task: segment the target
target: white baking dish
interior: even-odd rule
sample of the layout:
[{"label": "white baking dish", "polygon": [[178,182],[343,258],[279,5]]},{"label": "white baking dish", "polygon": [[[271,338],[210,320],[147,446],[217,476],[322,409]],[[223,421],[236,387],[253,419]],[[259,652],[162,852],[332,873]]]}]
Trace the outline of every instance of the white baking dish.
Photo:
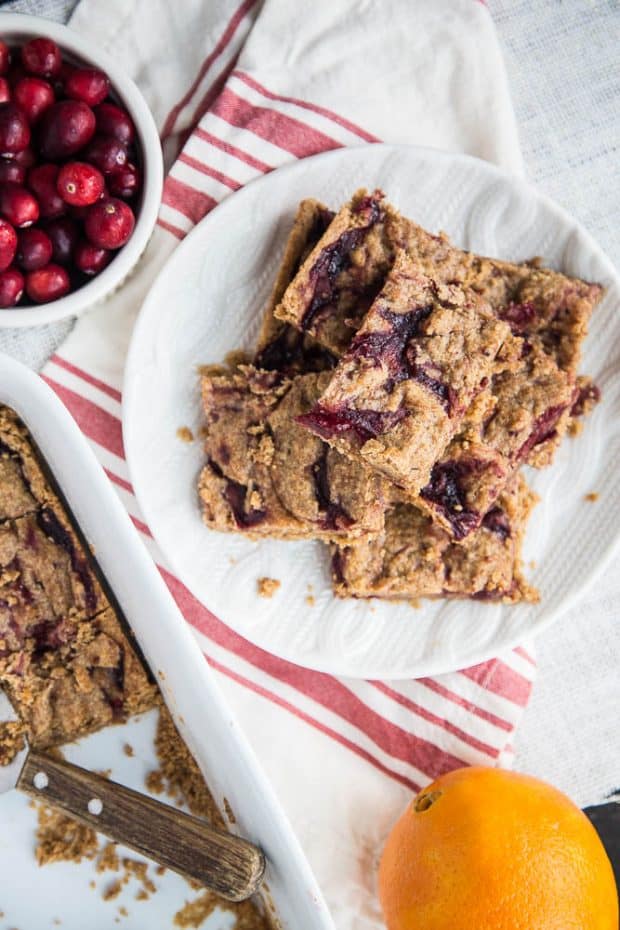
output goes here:
[{"label": "white baking dish", "polygon": [[[199,765],[220,808],[226,797],[237,819],[233,828],[262,847],[268,860],[266,883],[281,926],[287,930],[333,930],[333,923],[307,861],[271,787],[221,695],[210,669],[125,511],[73,419],[49,387],[35,374],[10,358],[0,355],[0,402],[13,408],[24,420],[67,499],[73,513],[90,544],[158,681],[176,723]],[[5,909],[10,876],[0,877],[0,911]],[[41,927],[50,925],[52,916],[41,899]],[[2,823],[0,847],[10,843],[10,835]],[[65,884],[64,894],[72,892]]]}]

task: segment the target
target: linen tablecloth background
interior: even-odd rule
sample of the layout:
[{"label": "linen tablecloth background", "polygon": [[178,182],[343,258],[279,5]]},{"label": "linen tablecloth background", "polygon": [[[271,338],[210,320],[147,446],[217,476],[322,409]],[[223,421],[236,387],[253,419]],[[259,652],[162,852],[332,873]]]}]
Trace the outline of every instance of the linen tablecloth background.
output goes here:
[{"label": "linen tablecloth background", "polygon": [[[522,162],[501,60],[489,11],[473,0],[443,0],[437,3],[336,4],[321,0],[306,21],[286,14],[288,3],[186,0],[172,7],[163,0],[140,0],[136,2],[81,0],[71,24],[103,45],[135,76],[156,116],[169,166],[186,143],[166,185],[160,224],[140,269],[122,293],[81,321],[44,372],[83,427],[159,564],[166,569],[139,516],[122,459],[118,396],[126,338],[148,281],[178,241],[217,201],[270,167],[334,146],[378,140],[414,142],[473,153],[520,173]],[[459,762],[507,762],[511,733],[528,698],[534,666],[526,651],[518,650],[473,670],[422,682],[374,683],[343,681],[298,669],[250,646],[209,615],[167,574],[172,590],[221,679],[225,691],[276,786],[326,894],[339,927],[376,926],[368,859],[413,787]],[[607,740],[583,753],[592,732],[592,699],[578,706],[566,696],[567,672],[585,663],[605,706],[615,679],[611,668],[617,647],[608,623],[616,582],[611,581],[588,600],[589,632],[567,620],[562,634],[572,653],[562,671],[562,688],[552,670],[529,719],[533,741],[524,742],[519,766],[542,775],[569,789],[579,802],[592,801],[614,785],[614,770],[601,764],[600,754],[619,748],[611,719]],[[38,333],[0,334],[0,347],[40,364],[70,327],[63,324]],[[558,165],[580,170],[575,131],[569,147],[550,144]],[[566,69],[570,58],[564,43],[579,45],[577,32],[560,30]],[[558,723],[566,751],[546,737],[551,719]],[[614,99],[602,73],[597,93],[604,107]],[[593,623],[607,644],[607,650],[590,649]],[[571,738],[580,749],[578,763],[566,765]],[[599,109],[589,122],[600,120],[597,137],[604,146],[605,123]],[[533,125],[546,116],[533,107],[527,120]],[[34,12],[45,3],[11,5]],[[599,223],[612,231],[612,217],[598,216]],[[534,41],[533,56],[546,54]],[[67,5],[55,4],[60,17]],[[185,141],[197,121],[200,128]]]}]

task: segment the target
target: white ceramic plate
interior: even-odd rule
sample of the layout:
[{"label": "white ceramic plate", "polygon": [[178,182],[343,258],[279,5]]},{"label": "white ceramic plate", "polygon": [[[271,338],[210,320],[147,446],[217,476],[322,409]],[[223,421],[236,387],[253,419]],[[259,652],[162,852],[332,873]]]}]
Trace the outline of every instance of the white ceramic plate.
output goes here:
[{"label": "white ceramic plate", "polygon": [[[570,606],[603,566],[617,540],[620,528],[620,493],[615,468],[620,450],[620,283],[604,253],[574,219],[526,183],[474,158],[414,147],[377,145],[340,150],[297,162],[251,184],[222,203],[179,246],[151,288],[134,331],[123,393],[124,438],[133,486],[154,535],[180,578],[208,608],[241,634],[271,652],[305,666],[345,676],[387,678],[429,675],[477,663],[539,632]],[[466,602],[426,602],[417,611],[405,604],[336,600],[331,594],[325,549],[318,542],[252,542],[206,529],[200,519],[194,484],[203,460],[199,443],[184,444],[175,437],[178,426],[186,425],[197,432],[201,424],[197,364],[219,362],[231,348],[251,349],[296,205],[302,197],[313,196],[336,208],[359,186],[380,187],[400,210],[433,231],[444,229],[461,246],[516,261],[540,255],[553,267],[606,285],[608,291],[593,320],[582,367],[602,387],[603,399],[577,440],[564,442],[552,469],[528,475],[542,499],[529,525],[525,556],[536,564],[527,574],[542,594],[539,605],[509,606]],[[277,578],[282,585],[270,601],[257,596],[256,581],[262,576]],[[588,491],[600,495],[596,504],[583,500]],[[316,601],[312,607],[306,601],[310,589]]]},{"label": "white ceramic plate", "polygon": [[[253,840],[264,849],[267,859],[266,883],[282,930],[334,930],[334,925],[302,851],[264,773],[222,697],[209,666],[115,492],[73,419],[53,391],[33,372],[0,353],[0,403],[13,407],[26,423],[59,484],[118,601],[155,676],[175,722],[202,771],[224,818],[227,798],[237,820],[229,828]],[[148,902],[135,903],[135,885],[111,906],[100,894],[111,879],[96,874],[92,863],[55,865],[40,871],[33,854],[33,814],[26,799],[15,790],[0,796],[0,929],[17,927],[39,930],[61,923],[66,930],[109,930],[118,916],[117,905],[128,906],[122,925],[130,930],[173,925],[173,915],[190,895],[184,881],[175,876],[155,879],[160,891]],[[68,748],[71,760],[94,769],[109,768],[120,782],[143,791],[145,773],[153,768],[153,714],[130,720],[125,726],[107,728]],[[230,922],[219,912],[204,928],[220,928]],[[123,756],[123,742],[128,742],[136,749],[134,762]],[[99,890],[95,891],[88,886],[94,878]]]}]

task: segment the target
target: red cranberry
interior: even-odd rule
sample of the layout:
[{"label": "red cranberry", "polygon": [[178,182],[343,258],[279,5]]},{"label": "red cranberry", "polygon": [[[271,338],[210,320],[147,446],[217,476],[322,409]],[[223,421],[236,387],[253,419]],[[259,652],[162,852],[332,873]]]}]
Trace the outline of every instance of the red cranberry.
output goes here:
[{"label": "red cranberry", "polygon": [[108,249],[118,249],[126,243],[132,234],[135,223],[134,215],[130,207],[121,200],[114,198],[109,198],[101,201],[90,208],[85,220],[84,226],[86,234],[91,243],[101,248]]},{"label": "red cranberry", "polygon": [[63,60],[59,75],[55,77],[53,84],[56,95],[58,97],[64,96],[65,88],[70,77],[76,69],[76,66],[66,61]]},{"label": "red cranberry", "polygon": [[40,269],[51,261],[53,251],[51,238],[40,228],[30,228],[21,231],[19,235],[16,261],[23,270],[28,272]]},{"label": "red cranberry", "polygon": [[65,202],[78,207],[87,206],[96,202],[102,195],[104,191],[104,178],[100,171],[90,164],[75,161],[69,162],[61,167],[58,175],[57,184],[58,192]]},{"label": "red cranberry", "polygon": [[34,123],[55,101],[55,96],[51,85],[43,79],[35,77],[25,77],[16,83],[13,93],[14,99],[24,112],[30,124]]},{"label": "red cranberry", "polygon": [[38,160],[32,147],[29,146],[14,155],[11,159],[14,163],[22,166],[27,169],[33,166]]},{"label": "red cranberry", "polygon": [[129,163],[112,174],[108,181],[108,186],[110,193],[114,196],[124,199],[128,199],[135,195],[140,187],[141,181],[140,174],[135,165]]},{"label": "red cranberry", "polygon": [[83,153],[83,157],[98,168],[105,176],[115,172],[126,164],[127,160],[127,153],[124,145],[120,142],[111,136],[102,136],[96,135],[89,144]]},{"label": "red cranberry", "polygon": [[64,265],[69,263],[72,258],[73,251],[78,240],[78,228],[76,222],[72,219],[68,217],[62,217],[51,221],[46,225],[45,230],[49,237],[52,243],[52,255],[54,262]]},{"label": "red cranberry", "polygon": [[26,168],[18,163],[14,160],[2,160],[0,163],[0,183],[7,181],[23,184],[26,178]]},{"label": "red cranberry", "polygon": [[6,182],[0,185],[0,214],[14,226],[18,228],[26,227],[37,221],[40,213],[38,202],[30,191],[26,188],[13,182]]},{"label": "red cranberry", "polygon": [[75,68],[66,81],[64,89],[66,96],[73,99],[80,100],[93,107],[103,102],[109,93],[110,83],[106,74],[98,69],[90,68]]},{"label": "red cranberry", "polygon": [[105,101],[95,108],[96,124],[98,133],[112,136],[125,145],[129,145],[134,141],[135,132],[133,123],[128,113],[116,105]]},{"label": "red cranberry", "polygon": [[18,240],[17,235],[13,226],[5,220],[0,218],[0,271],[5,271],[12,263],[17,248]]},{"label": "red cranberry", "polygon": [[82,101],[64,100],[56,103],[45,111],[40,121],[38,137],[40,153],[45,160],[59,160],[67,158],[75,153],[89,142],[95,131],[95,118],[92,110]]},{"label": "red cranberry", "polygon": [[28,72],[36,76],[53,77],[60,73],[62,62],[60,49],[54,41],[48,38],[42,37],[30,40],[22,47],[21,56],[23,65]]},{"label": "red cranberry", "polygon": [[4,103],[11,100],[11,89],[9,83],[6,78],[0,76],[0,103]]},{"label": "red cranberry", "polygon": [[12,102],[0,103],[0,154],[12,155],[26,148],[30,141],[30,129],[25,115],[19,107]]},{"label": "red cranberry", "polygon": [[4,75],[8,72],[10,65],[11,57],[9,48],[4,41],[0,40],[0,75]]},{"label": "red cranberry", "polygon": [[17,268],[12,267],[0,273],[0,308],[9,308],[15,306],[19,301],[23,294],[25,284],[24,277]]},{"label": "red cranberry", "polygon": [[64,296],[70,290],[70,280],[67,271],[61,266],[51,263],[38,270],[30,272],[26,275],[26,291],[31,300],[37,303],[44,303],[58,299]]},{"label": "red cranberry", "polygon": [[66,205],[58,193],[56,185],[59,169],[57,165],[49,163],[44,163],[31,168],[28,174],[27,184],[37,198],[39,204],[41,218],[52,218],[60,216],[66,212]]},{"label": "red cranberry", "polygon": [[77,268],[84,273],[88,275],[96,275],[106,267],[112,257],[112,253],[106,249],[98,248],[87,241],[83,240],[76,245],[73,255],[73,260]]}]

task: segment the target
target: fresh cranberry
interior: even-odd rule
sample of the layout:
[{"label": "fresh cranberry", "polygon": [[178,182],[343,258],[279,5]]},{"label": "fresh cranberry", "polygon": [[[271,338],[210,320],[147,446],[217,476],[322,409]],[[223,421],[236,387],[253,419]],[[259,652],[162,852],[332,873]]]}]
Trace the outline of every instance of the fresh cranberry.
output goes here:
[{"label": "fresh cranberry", "polygon": [[23,294],[25,284],[24,277],[17,268],[12,267],[0,273],[0,308],[9,308],[15,306],[19,301]]},{"label": "fresh cranberry", "polygon": [[73,255],[73,260],[77,268],[84,273],[88,275],[96,275],[107,266],[113,254],[108,250],[96,247],[87,241],[83,240],[76,245]]},{"label": "fresh cranberry", "polygon": [[104,136],[96,135],[83,152],[83,157],[98,168],[105,176],[114,173],[127,164],[127,152],[125,146],[112,136]]},{"label": "fresh cranberry", "polygon": [[104,249],[118,249],[126,243],[132,234],[135,223],[134,215],[130,207],[120,199],[114,198],[109,198],[103,200],[91,207],[86,217],[84,225],[87,238],[95,245]]},{"label": "fresh cranberry", "polygon": [[15,84],[13,95],[14,99],[24,112],[30,124],[35,123],[40,116],[56,101],[52,86],[45,80],[35,77],[25,77]]},{"label": "fresh cranberry", "polygon": [[38,220],[40,212],[38,202],[28,189],[18,184],[11,182],[5,182],[0,187],[0,214],[14,226],[20,228],[29,226]]},{"label": "fresh cranberry", "polygon": [[28,41],[22,48],[21,57],[23,65],[28,72],[36,76],[53,77],[60,73],[62,62],[61,53],[57,44],[49,38],[41,37]]},{"label": "fresh cranberry", "polygon": [[10,52],[9,48],[4,41],[0,40],[0,75],[5,75],[8,71],[10,66],[11,58]]},{"label": "fresh cranberry", "polygon": [[0,76],[0,103],[4,103],[11,100],[11,89],[9,84],[6,78]]},{"label": "fresh cranberry", "polygon": [[135,165],[129,163],[112,174],[108,180],[108,188],[111,194],[122,199],[129,199],[135,195],[139,189],[141,184],[140,174]]},{"label": "fresh cranberry", "polygon": [[19,235],[16,261],[23,270],[28,272],[40,269],[51,261],[53,252],[51,238],[40,228],[29,228],[21,231]]},{"label": "fresh cranberry", "polygon": [[23,184],[26,178],[26,168],[18,163],[14,160],[0,160],[0,183],[8,181],[9,182],[14,182],[19,184]]},{"label": "fresh cranberry", "polygon": [[83,207],[95,203],[103,194],[105,185],[103,176],[97,168],[84,162],[69,162],[61,167],[57,179],[57,188],[58,192],[65,202],[74,206]]},{"label": "fresh cranberry", "polygon": [[54,262],[64,265],[69,263],[72,258],[72,254],[79,237],[77,224],[74,220],[68,217],[61,217],[52,221],[46,225],[45,230],[51,240],[53,252],[52,255]]},{"label": "fresh cranberry", "polygon": [[98,69],[90,68],[75,68],[66,81],[64,89],[67,97],[82,101],[92,107],[102,103],[109,93],[110,83],[106,74]]},{"label": "fresh cranberry", "polygon": [[98,133],[112,136],[125,145],[129,145],[133,142],[135,135],[135,131],[133,123],[128,113],[116,105],[105,101],[95,108],[95,113],[97,129]]},{"label": "fresh cranberry", "polygon": [[95,131],[95,119],[93,111],[83,101],[63,100],[55,104],[46,110],[40,122],[38,135],[39,149],[43,158],[47,160],[59,160],[67,158],[75,153],[89,142]]},{"label": "fresh cranberry", "polygon": [[10,159],[14,162],[12,163],[18,164],[26,169],[32,167],[38,160],[38,159],[32,147],[29,146],[18,152]]},{"label": "fresh cranberry", "polygon": [[26,276],[26,291],[31,300],[37,303],[44,303],[58,299],[64,296],[70,290],[70,280],[67,271],[61,266],[51,263],[35,271],[29,272]]},{"label": "fresh cranberry", "polygon": [[56,185],[59,169],[57,165],[49,163],[44,163],[34,167],[29,171],[27,183],[39,202],[41,218],[52,218],[60,216],[66,212],[66,204],[58,193]]},{"label": "fresh cranberry", "polygon": [[21,151],[27,147],[30,141],[30,129],[25,115],[19,107],[13,102],[0,103],[0,154],[11,155]]},{"label": "fresh cranberry", "polygon": [[0,218],[0,271],[5,271],[11,264],[16,252],[18,241],[17,235],[15,230],[11,224],[5,220]]}]

